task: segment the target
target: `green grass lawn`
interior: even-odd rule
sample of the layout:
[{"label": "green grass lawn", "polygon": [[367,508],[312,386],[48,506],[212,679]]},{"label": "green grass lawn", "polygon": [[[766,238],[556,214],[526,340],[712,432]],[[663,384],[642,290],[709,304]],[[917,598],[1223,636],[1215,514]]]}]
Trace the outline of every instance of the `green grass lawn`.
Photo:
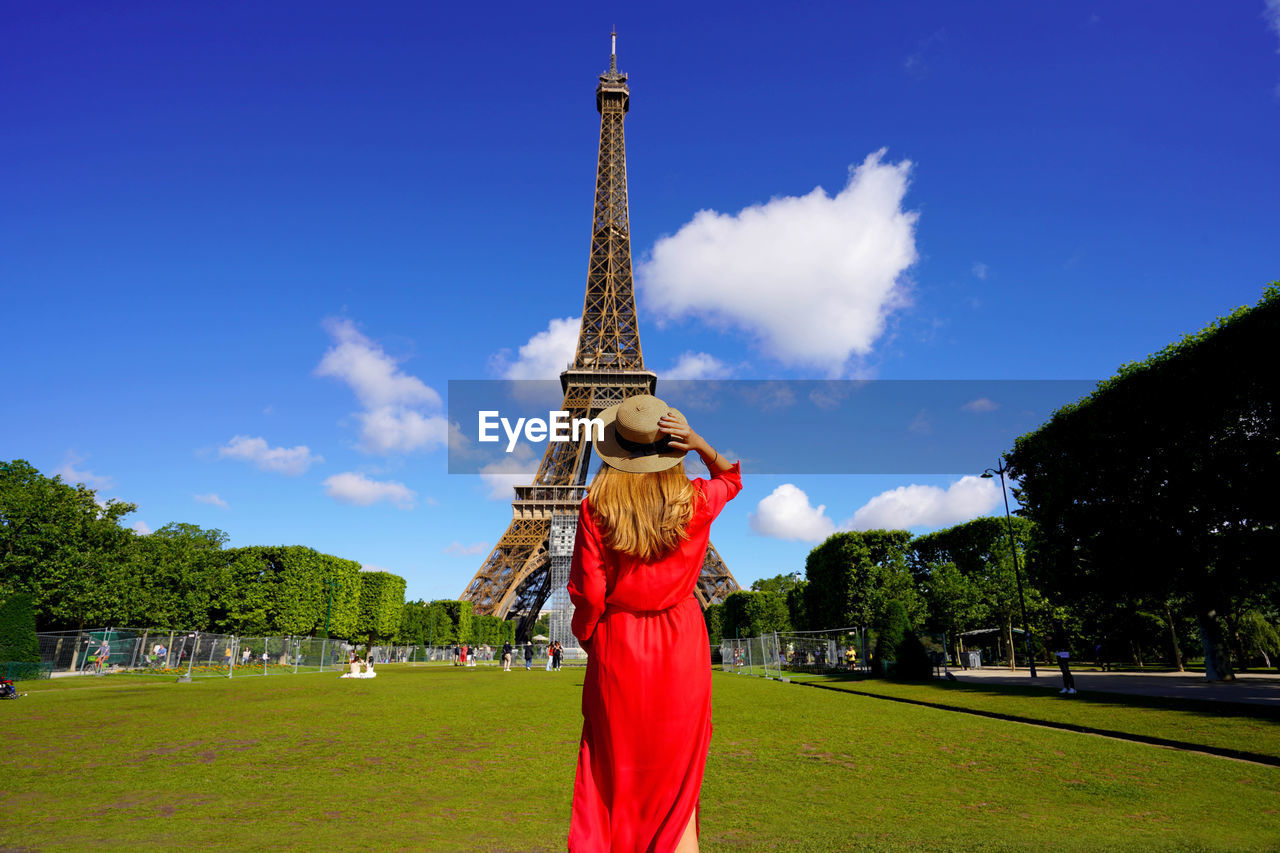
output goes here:
[{"label": "green grass lawn", "polygon": [[949,682],[938,679],[923,683],[904,683],[846,675],[814,676],[787,673],[794,681],[818,684],[834,688],[1005,714],[1053,723],[1060,723],[1186,742],[1280,758],[1280,709],[1259,705],[1202,700],[1124,695],[1099,691],[1082,691],[1068,698],[1058,695],[1057,686],[1014,685],[976,682]]},{"label": "green grass lawn", "polygon": [[[579,729],[580,668],[555,673],[383,666],[374,680],[342,680],[328,674],[199,681],[185,685],[127,675],[22,683],[29,697],[1,704],[0,850],[564,850]],[[702,801],[704,850],[1274,850],[1280,847],[1280,769],[740,676],[715,674],[715,732]],[[1172,712],[1146,707],[1153,719]]]}]

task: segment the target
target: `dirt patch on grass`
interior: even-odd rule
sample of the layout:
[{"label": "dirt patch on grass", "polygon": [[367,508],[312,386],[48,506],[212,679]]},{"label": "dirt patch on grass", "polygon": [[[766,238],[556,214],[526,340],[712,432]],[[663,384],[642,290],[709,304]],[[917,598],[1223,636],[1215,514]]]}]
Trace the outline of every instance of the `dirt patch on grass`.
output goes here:
[{"label": "dirt patch on grass", "polygon": [[150,756],[169,755],[196,747],[203,746],[205,742],[201,740],[191,741],[192,742],[181,743],[163,747],[154,748],[143,753],[143,757]]},{"label": "dirt patch on grass", "polygon": [[860,769],[858,764],[848,755],[822,751],[810,744],[803,744],[800,757],[822,763],[827,765],[855,771]]}]

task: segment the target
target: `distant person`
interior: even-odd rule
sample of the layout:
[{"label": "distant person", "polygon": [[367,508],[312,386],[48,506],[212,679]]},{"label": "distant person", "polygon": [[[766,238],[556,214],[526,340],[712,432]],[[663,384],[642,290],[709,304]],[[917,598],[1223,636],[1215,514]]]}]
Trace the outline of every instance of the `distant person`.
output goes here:
[{"label": "distant person", "polygon": [[1073,695],[1077,692],[1074,685],[1074,679],[1069,667],[1069,651],[1065,650],[1061,650],[1056,653],[1057,661],[1061,671],[1063,680],[1063,686],[1058,693]]},{"label": "distant person", "polygon": [[247,666],[251,655],[251,650],[245,647],[242,651],[242,666]]},{"label": "distant person", "polygon": [[545,671],[550,672],[553,670],[554,664],[553,645],[549,643],[546,649],[547,658]]},{"label": "distant person", "polygon": [[508,640],[502,647],[502,659],[503,671],[509,672],[511,669],[513,646]]},{"label": "distant person", "polygon": [[94,666],[93,669],[95,675],[101,675],[109,660],[110,654],[110,645],[107,639],[103,638],[95,654]]},{"label": "distant person", "polygon": [[554,671],[558,671],[561,669],[563,650],[562,644],[558,640],[554,645],[553,659],[554,661]]},{"label": "distant person", "polygon": [[[571,853],[613,850],[689,853],[698,850],[698,809],[712,729],[711,672],[706,625],[696,591],[707,551],[712,522],[741,488],[740,466],[728,462],[691,428],[682,415],[651,395],[636,395],[600,413],[605,432],[592,443],[603,463],[580,507],[568,589],[574,608],[571,629],[588,656],[581,701],[583,720],[568,842]],[[710,479],[690,480],[681,463],[689,450],[697,451],[710,471]]]},{"label": "distant person", "polygon": [[526,671],[531,671],[532,663],[534,655],[534,652],[532,644],[527,642],[524,646],[524,659]]}]

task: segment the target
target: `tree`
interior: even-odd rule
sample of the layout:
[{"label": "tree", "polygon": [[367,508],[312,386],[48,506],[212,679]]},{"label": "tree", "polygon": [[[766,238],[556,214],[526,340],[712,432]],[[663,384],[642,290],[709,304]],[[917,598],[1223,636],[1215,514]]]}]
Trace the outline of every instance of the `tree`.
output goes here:
[{"label": "tree", "polygon": [[785,593],[791,629],[795,631],[801,631],[814,630],[808,615],[806,603],[806,590],[808,585],[808,581],[800,581]]},{"label": "tree", "polygon": [[949,641],[954,658],[959,661],[960,647],[960,634],[979,625],[984,611],[977,586],[959,570],[954,562],[945,562],[931,566],[921,585],[929,615],[927,626],[931,629],[944,634]]},{"label": "tree", "polygon": [[474,643],[472,623],[473,619],[473,607],[472,602],[447,599],[432,602],[432,606],[438,608],[442,621],[442,639],[438,640],[436,644],[465,643]]},{"label": "tree", "polygon": [[1249,655],[1260,655],[1263,659],[1265,667],[1272,668],[1272,656],[1280,657],[1280,633],[1273,622],[1257,609],[1251,609],[1244,613],[1239,622],[1239,634],[1245,662]]},{"label": "tree", "polygon": [[15,593],[8,596],[0,605],[0,662],[40,662],[40,657],[34,608],[29,595],[25,593]]},{"label": "tree", "polygon": [[229,536],[221,530],[205,529],[193,524],[174,522],[163,526],[137,543],[142,558],[144,576],[141,585],[147,592],[149,624],[184,630],[227,630],[236,626],[228,624],[227,613],[233,609],[236,592],[226,570],[229,554],[222,549]]},{"label": "tree", "polygon": [[895,673],[899,649],[910,630],[910,621],[905,608],[900,601],[895,599],[889,601],[873,625],[876,635],[872,662],[872,674],[878,677],[886,677]]},{"label": "tree", "polygon": [[134,533],[120,526],[119,520],[136,509],[136,505],[115,499],[98,504],[95,491],[82,484],[68,485],[59,477],[47,478],[23,459],[0,463],[0,596],[22,591],[30,595],[38,623],[46,627],[81,627],[87,623],[105,624],[120,618],[139,597],[132,587],[128,549]]},{"label": "tree", "polygon": [[473,615],[471,620],[472,642],[478,645],[486,645],[499,647],[506,642],[514,643],[516,622],[504,620],[492,615]]},{"label": "tree", "polygon": [[[1026,556],[1036,525],[1026,519],[1014,517],[1010,520],[987,516],[915,538],[911,544],[911,564],[916,583],[930,604],[928,625],[933,630],[949,632],[953,638],[960,631],[973,628],[1000,627],[1010,650],[1016,649],[1012,627],[1022,621],[1014,559],[1010,549],[1009,523],[1013,528],[1019,563],[1023,568],[1022,585],[1029,621],[1047,608],[1043,598],[1030,580]],[[1010,654],[1010,667],[1014,665],[1014,654]],[[1043,630],[1033,630],[1033,635],[1039,636]],[[954,573],[945,568],[949,565],[955,569]]]},{"label": "tree", "polygon": [[1274,555],[1280,544],[1273,484],[1280,475],[1280,371],[1275,370],[1274,342],[1280,335],[1280,283],[1272,283],[1256,306],[1240,309],[1142,361],[1125,365],[1086,398],[1058,410],[1044,426],[1017,439],[1008,463],[1021,484],[1016,492],[1025,515],[1041,527],[1032,558],[1054,596],[1096,595],[1101,601],[1152,601],[1156,613],[1171,601],[1185,601],[1198,623],[1208,680],[1233,679],[1227,618],[1242,597],[1275,589]]},{"label": "tree", "polygon": [[915,589],[907,558],[912,535],[906,531],[872,530],[836,533],[811,551],[806,561],[805,609],[811,629],[829,629],[870,625],[882,618],[890,600],[897,600],[914,620],[924,616],[924,604]]},{"label": "tree", "polygon": [[789,616],[785,598],[781,593],[738,590],[728,595],[723,604],[721,631],[725,637],[755,637],[774,632],[784,632],[790,630]]},{"label": "tree", "polygon": [[908,628],[895,650],[894,665],[888,677],[905,680],[926,680],[933,677],[933,663],[927,650],[915,630]]},{"label": "tree", "polygon": [[80,628],[89,625],[131,625],[258,635],[269,633],[308,634],[329,628],[332,635],[350,637],[358,628],[382,641],[398,631],[405,580],[385,572],[371,582],[363,612],[360,564],[300,546],[225,548],[227,533],[175,521],[144,537],[119,525],[136,506],[113,498],[100,505],[93,490],[44,476],[23,460],[0,462],[0,598],[17,593],[29,594],[39,626]]},{"label": "tree", "polygon": [[704,611],[704,619],[707,629],[710,646],[718,646],[722,640],[724,603],[710,604]]},{"label": "tree", "polygon": [[359,615],[354,635],[361,638],[369,645],[385,643],[391,640],[399,628],[404,604],[405,578],[383,571],[363,571],[360,575],[360,592]]},{"label": "tree", "polygon": [[751,591],[779,593],[785,595],[802,581],[797,577],[797,573],[784,573],[773,577],[758,579],[751,584]]}]

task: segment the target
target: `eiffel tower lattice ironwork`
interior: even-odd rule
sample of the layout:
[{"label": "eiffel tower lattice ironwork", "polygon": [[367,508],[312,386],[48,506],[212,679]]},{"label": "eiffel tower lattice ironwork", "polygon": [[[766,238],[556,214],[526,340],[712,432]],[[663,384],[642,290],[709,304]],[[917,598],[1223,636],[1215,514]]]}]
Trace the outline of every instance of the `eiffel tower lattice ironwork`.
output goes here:
[{"label": "eiffel tower lattice ironwork", "polygon": [[[600,75],[595,98],[601,121],[592,233],[585,300],[577,348],[573,362],[560,376],[564,397],[563,408],[571,418],[593,418],[602,410],[636,394],[655,393],[657,376],[643,366],[633,288],[625,159],[624,117],[630,106],[627,76],[616,69],[616,34],[609,70]],[[520,619],[516,636],[524,638],[550,595],[563,591],[579,505],[585,494],[592,447],[586,437],[579,441],[550,442],[532,484],[515,487],[512,522],[459,598],[472,601],[475,613]],[[695,593],[704,608],[740,588],[713,545],[709,545]]]}]

